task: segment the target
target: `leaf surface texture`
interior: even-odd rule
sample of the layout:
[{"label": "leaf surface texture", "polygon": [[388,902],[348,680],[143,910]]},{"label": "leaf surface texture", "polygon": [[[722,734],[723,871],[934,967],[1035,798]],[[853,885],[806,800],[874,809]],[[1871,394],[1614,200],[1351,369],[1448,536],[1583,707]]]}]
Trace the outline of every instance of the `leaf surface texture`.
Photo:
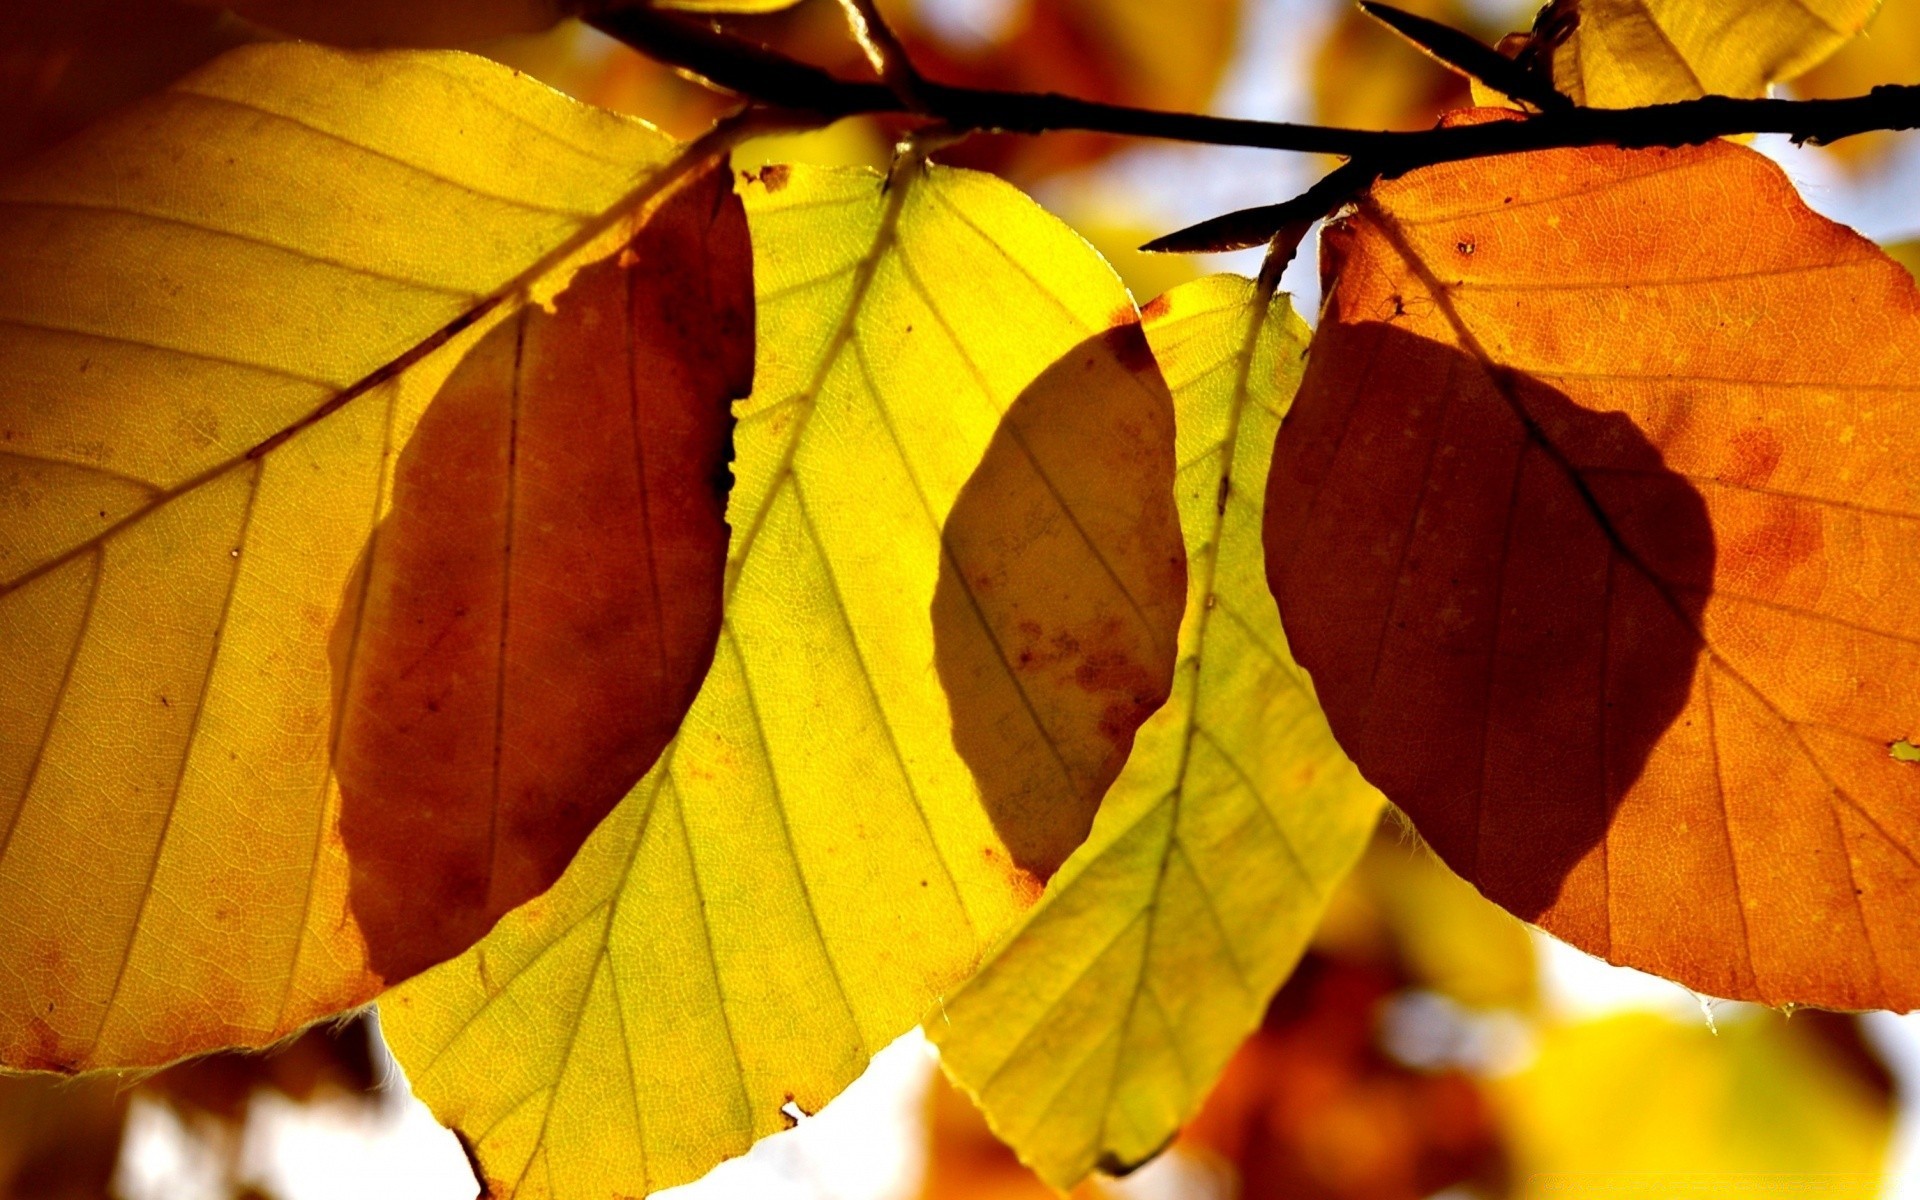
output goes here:
[{"label": "leaf surface texture", "polygon": [[1126,1169],[1155,1154],[1193,1113],[1302,951],[1334,884],[1358,858],[1379,812],[1379,798],[1340,753],[1287,646],[1261,574],[1259,491],[1280,419],[1298,381],[1306,332],[1285,298],[1262,296],[1248,279],[1219,275],[1178,288],[1148,308],[1147,334],[1175,393],[1180,464],[1175,493],[1191,566],[1173,699],[1142,726],[1131,758],[1099,812],[1088,841],[1067,863],[1025,922],[926,1024],[948,1071],[978,1098],[996,1129],[1044,1179],[1064,1188],[1096,1168]]},{"label": "leaf surface texture", "polygon": [[314,1018],[366,1000],[379,988],[350,912],[332,762],[332,637],[356,563],[389,503],[391,464],[468,340],[553,258],[590,239],[603,211],[659,175],[672,144],[638,124],[586,109],[487,62],[457,55],[348,56],[305,46],[242,50],[90,131],[0,183],[0,665],[0,918],[13,932],[0,947],[0,1059],[15,1068],[156,1064],[202,1048],[268,1042]]},{"label": "leaf surface texture", "polygon": [[790,1122],[783,1106],[815,1112],[973,968],[982,950],[1030,901],[1036,885],[1011,859],[953,742],[951,713],[938,676],[931,611],[942,562],[941,527],[1015,400],[1046,368],[1109,327],[1137,319],[1119,280],[1081,240],[1008,186],[984,176],[903,162],[888,181],[870,173],[770,167],[747,184],[760,324],[754,396],[738,410],[727,609],[713,667],[681,730],[652,772],[599,828],[554,889],[508,916],[467,955],[419,977],[381,1002],[387,1032],[418,1093],[473,1144],[496,1195],[593,1199],[646,1192],[692,1179]]},{"label": "leaf surface texture", "polygon": [[1624,108],[1690,99],[1709,94],[1749,97],[1764,96],[1769,84],[1797,77],[1861,33],[1875,13],[1879,0],[1729,0],[1710,4],[1689,0],[1555,0],[1554,16],[1578,21],[1577,27],[1552,53],[1554,86],[1580,104],[1605,108]]},{"label": "leaf surface texture", "polygon": [[1671,151],[1562,150],[1424,171],[1376,189],[1326,240],[1328,307],[1298,401],[1279,437],[1267,500],[1267,569],[1289,633],[1345,749],[1452,867],[1509,910],[1608,960],[1661,974],[1709,995],[1840,1008],[1911,1008],[1920,996],[1920,773],[1890,750],[1920,726],[1920,703],[1909,685],[1920,665],[1920,560],[1911,552],[1920,506],[1907,463],[1920,349],[1920,297],[1907,273],[1864,239],[1809,212],[1777,168],[1755,153],[1723,143]]}]

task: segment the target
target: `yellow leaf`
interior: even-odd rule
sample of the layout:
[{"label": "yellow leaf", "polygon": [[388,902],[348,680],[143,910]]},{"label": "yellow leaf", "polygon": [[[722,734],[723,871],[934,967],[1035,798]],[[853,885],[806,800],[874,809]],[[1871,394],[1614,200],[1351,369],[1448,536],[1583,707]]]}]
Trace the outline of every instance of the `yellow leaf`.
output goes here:
[{"label": "yellow leaf", "polygon": [[997,1130],[1044,1179],[1064,1188],[1094,1169],[1123,1170],[1155,1154],[1195,1111],[1239,1042],[1256,1027],[1268,1000],[1298,959],[1335,883],[1361,854],[1381,803],[1336,748],[1303,674],[1292,662],[1261,572],[1259,497],[1282,411],[1299,383],[1306,331],[1285,298],[1264,295],[1247,279],[1216,275],[1178,289],[1148,307],[1148,336],[1175,392],[1180,463],[1176,494],[1190,561],[1188,598],[1173,699],[1140,728],[1134,753],[1100,811],[1088,842],[1069,859],[1027,921],[926,1025],[950,1073],[977,1097]]},{"label": "yellow leaf", "polygon": [[376,992],[350,912],[329,751],[332,702],[328,642],[356,560],[388,503],[392,461],[458,355],[538,277],[594,240],[616,213],[658,187],[672,144],[641,125],[582,107],[484,60],[442,53],[357,56],[289,44],[239,51],[61,148],[0,187],[0,925],[0,1062],[45,1069],[154,1064],[216,1045],[264,1043]]},{"label": "yellow leaf", "polygon": [[1920,241],[1907,241],[1884,246],[1883,248],[1889,256],[1904,266],[1913,274],[1920,277]]},{"label": "yellow leaf", "polygon": [[1336,954],[1389,957],[1400,963],[1416,985],[1470,1007],[1530,1010],[1536,1002],[1538,969],[1531,936],[1524,924],[1489,901],[1451,871],[1429,850],[1391,823],[1381,826],[1362,860],[1335,895],[1314,937],[1314,947]]},{"label": "yellow leaf", "polygon": [[1835,1196],[1876,1196],[1892,1123],[1888,1099],[1839,1066],[1840,1060],[1804,1029],[1809,1021],[1764,1012],[1722,1023],[1716,1035],[1703,1021],[1680,1023],[1655,1014],[1628,1014],[1546,1030],[1537,1062],[1518,1076],[1494,1084],[1505,1112],[1516,1179],[1525,1180],[1524,1198],[1592,1194],[1664,1195],[1807,1191]]},{"label": "yellow leaf", "polygon": [[929,617],[941,569],[941,525],[1016,398],[1052,362],[1135,312],[1117,278],[1081,240],[1001,181],[904,159],[889,182],[871,172],[768,167],[746,188],[760,313],[756,393],[739,410],[727,607],[713,667],[678,736],[649,775],[600,827],[553,890],[507,917],[467,955],[421,976],[382,1001],[386,1032],[420,1096],[473,1143],[497,1196],[634,1196],[688,1180],[790,1123],[783,1106],[816,1111],[963,977],[1031,899],[1032,880],[1011,863],[954,742]]},{"label": "yellow leaf", "polygon": [[1578,17],[1577,28],[1553,53],[1554,85],[1579,103],[1595,107],[1616,108],[1683,100],[1705,95],[1761,96],[1772,82],[1792,79],[1833,53],[1865,28],[1879,0],[1728,0],[1709,4],[1694,0],[1555,0],[1554,7]]},{"label": "yellow leaf", "polygon": [[794,6],[800,0],[655,0],[655,7],[687,11],[726,14],[755,14],[770,13]]}]

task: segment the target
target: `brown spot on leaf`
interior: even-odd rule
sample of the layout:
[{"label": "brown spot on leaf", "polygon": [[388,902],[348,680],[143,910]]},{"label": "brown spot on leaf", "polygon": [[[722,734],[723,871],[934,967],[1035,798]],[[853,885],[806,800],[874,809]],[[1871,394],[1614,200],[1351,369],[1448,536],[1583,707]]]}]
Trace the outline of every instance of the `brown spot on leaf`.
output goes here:
[{"label": "brown spot on leaf", "polygon": [[1782,450],[1778,437],[1772,430],[1762,426],[1755,426],[1740,431],[1730,439],[1728,447],[1730,460],[1721,477],[1729,482],[1747,487],[1764,486],[1770,479],[1781,458]]},{"label": "brown spot on leaf", "polygon": [[790,181],[791,169],[787,164],[771,164],[761,168],[756,172],[748,172],[748,178],[757,183],[769,194],[777,193],[785,188]]}]

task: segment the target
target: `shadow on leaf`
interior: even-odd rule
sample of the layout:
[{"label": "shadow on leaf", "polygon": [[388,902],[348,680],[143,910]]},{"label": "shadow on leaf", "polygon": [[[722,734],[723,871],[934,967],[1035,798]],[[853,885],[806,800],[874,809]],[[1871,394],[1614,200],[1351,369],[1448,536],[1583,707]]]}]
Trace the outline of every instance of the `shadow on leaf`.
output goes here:
[{"label": "shadow on leaf", "polygon": [[732,400],[749,390],[753,357],[751,263],[743,212],[723,164],[668,196],[621,254],[581,270],[550,314],[528,307],[481,339],[432,401],[396,465],[392,502],[349,585],[333,644],[337,718],[335,764],[342,794],[341,832],[351,864],[350,901],[375,971],[390,983],[465,951],[507,911],[548,889],[595,826],[649,769],[677,729],[709,666],[719,628]]},{"label": "shadow on leaf", "polygon": [[[1608,865],[1602,843],[1616,810],[1690,701],[1702,648],[1699,622],[1714,580],[1715,538],[1705,503],[1625,414],[1586,410],[1543,382],[1385,324],[1328,322],[1321,330],[1300,396],[1278,436],[1267,500],[1267,569],[1293,651],[1311,674],[1336,736],[1367,778],[1403,808],[1447,863],[1516,915],[1535,920],[1572,888],[1605,890]],[[1587,919],[1606,920],[1604,903],[1582,907]]]},{"label": "shadow on leaf", "polygon": [[1186,586],[1185,555],[1173,499],[1174,431],[1172,398],[1137,323],[1128,322],[1086,339],[1035,379],[1008,410],[978,467],[959,494],[943,532],[944,553],[932,610],[938,672],[950,699],[955,745],[977,780],[987,812],[1019,869],[1044,882],[1085,838],[1101,799],[1126,760],[1136,729],[1169,696]]}]

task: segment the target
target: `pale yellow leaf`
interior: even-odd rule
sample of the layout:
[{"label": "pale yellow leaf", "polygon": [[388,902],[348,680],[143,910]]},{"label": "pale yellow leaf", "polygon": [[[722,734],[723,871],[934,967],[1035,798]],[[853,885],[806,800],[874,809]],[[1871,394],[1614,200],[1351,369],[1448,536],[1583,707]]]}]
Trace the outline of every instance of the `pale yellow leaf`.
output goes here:
[{"label": "pale yellow leaf", "polygon": [[1555,87],[1581,104],[1609,109],[1684,100],[1708,94],[1750,97],[1763,95],[1771,83],[1791,79],[1828,57],[1865,28],[1880,0],[1578,0],[1556,0],[1555,7],[1577,15],[1578,27],[1553,53]]},{"label": "pale yellow leaf", "polygon": [[1148,336],[1176,397],[1180,470],[1175,488],[1189,557],[1189,592],[1173,698],[1140,729],[1132,758],[1107,797],[1086,844],[1070,858],[1027,920],[925,1025],[950,1074],[978,1098],[994,1127],[1045,1180],[1064,1188],[1094,1169],[1124,1170],[1152,1156],[1192,1114],[1302,952],[1334,884],[1359,857],[1381,804],[1335,746],[1304,675],[1292,661],[1261,571],[1260,496],[1280,417],[1298,385],[1307,332],[1285,297],[1270,297],[1245,278],[1215,276],[1179,288],[1148,307]]}]

